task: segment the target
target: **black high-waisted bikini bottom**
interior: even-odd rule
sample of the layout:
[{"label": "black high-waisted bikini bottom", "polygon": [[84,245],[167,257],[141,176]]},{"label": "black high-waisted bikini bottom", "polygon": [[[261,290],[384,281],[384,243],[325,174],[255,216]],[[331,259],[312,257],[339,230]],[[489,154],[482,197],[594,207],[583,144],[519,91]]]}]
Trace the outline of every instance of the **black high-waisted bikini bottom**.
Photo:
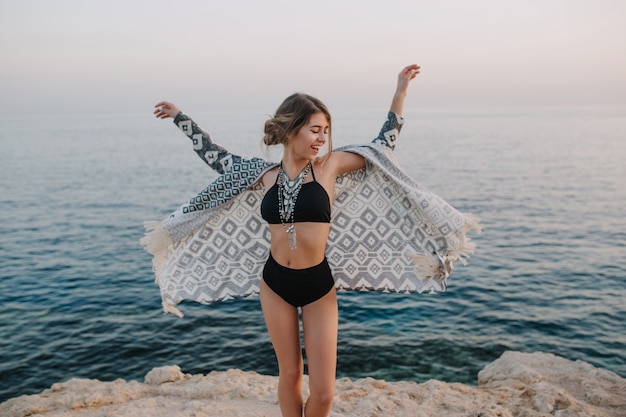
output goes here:
[{"label": "black high-waisted bikini bottom", "polygon": [[263,269],[263,279],[269,288],[294,307],[301,307],[318,300],[328,293],[334,286],[334,280],[326,258],[318,265],[303,269],[292,269],[281,265],[276,262],[270,253],[269,257]]}]

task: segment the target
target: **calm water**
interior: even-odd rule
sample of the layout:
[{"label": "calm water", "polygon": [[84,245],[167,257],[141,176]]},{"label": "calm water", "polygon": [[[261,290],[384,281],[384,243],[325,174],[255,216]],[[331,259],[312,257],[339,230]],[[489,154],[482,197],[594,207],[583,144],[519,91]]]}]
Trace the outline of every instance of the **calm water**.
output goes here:
[{"label": "calm water", "polygon": [[[507,350],[551,352],[573,360],[580,359],[626,376],[626,108],[529,108],[525,109],[474,109],[406,111],[407,122],[397,149],[398,158],[410,174],[463,211],[474,213],[482,219],[484,234],[474,237],[479,249],[468,267],[456,267],[447,293],[441,296],[341,293],[338,376],[424,381],[430,378],[474,384],[479,370]],[[41,391],[54,383],[74,377],[102,379],[140,379],[155,366],[178,364],[188,373],[204,373],[233,367],[276,375],[275,361],[257,300],[238,300],[210,306],[184,303],[185,319],[161,314],[158,290],[153,281],[149,256],[139,245],[143,221],[162,218],[215,177],[193,153],[187,139],[169,122],[152,119],[148,108],[147,114],[0,119],[0,400]],[[231,150],[247,155],[264,155],[259,143],[264,113],[193,113],[194,118]],[[335,112],[335,145],[362,142],[376,136],[385,111]]]}]

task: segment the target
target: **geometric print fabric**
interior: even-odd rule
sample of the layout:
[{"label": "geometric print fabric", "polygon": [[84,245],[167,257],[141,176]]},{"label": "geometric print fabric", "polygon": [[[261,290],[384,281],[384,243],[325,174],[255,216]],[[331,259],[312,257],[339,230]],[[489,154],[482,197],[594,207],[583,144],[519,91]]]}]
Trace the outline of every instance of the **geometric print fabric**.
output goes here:
[{"label": "geometric print fabric", "polygon": [[[366,159],[367,168],[345,174],[337,179],[328,243],[326,253],[338,290],[349,290],[415,293],[438,293],[446,290],[448,277],[456,260],[464,263],[475,247],[466,234],[470,229],[480,229],[477,219],[458,212],[442,199],[430,192],[405,174],[394,159],[392,152],[402,120],[390,112],[380,135],[370,145],[350,146],[338,149],[360,154]],[[155,271],[166,311],[183,316],[174,306],[184,300],[208,303],[258,294],[262,270],[269,253],[269,230],[259,211],[264,191],[257,179],[267,170],[276,165],[257,158],[248,159],[217,152],[230,163],[227,171],[158,226],[158,233],[149,232],[142,242],[154,256]],[[199,148],[197,132],[192,131],[196,124],[182,120],[195,136],[194,148]],[[210,141],[204,141],[209,148],[216,145]],[[200,156],[212,150],[200,149]],[[213,163],[219,163],[219,159],[212,158]]]}]

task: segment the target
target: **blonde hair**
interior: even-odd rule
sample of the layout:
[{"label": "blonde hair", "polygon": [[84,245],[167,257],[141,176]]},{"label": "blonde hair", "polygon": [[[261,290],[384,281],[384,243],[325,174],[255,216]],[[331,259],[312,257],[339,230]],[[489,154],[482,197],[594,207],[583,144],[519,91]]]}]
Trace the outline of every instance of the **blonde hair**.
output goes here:
[{"label": "blonde hair", "polygon": [[329,123],[328,140],[328,150],[326,154],[320,158],[323,163],[330,157],[332,150],[331,116],[326,106],[318,99],[309,95],[301,93],[295,93],[285,99],[276,111],[274,116],[265,122],[263,142],[266,146],[278,145],[279,144],[286,145],[289,136],[296,133],[310,121],[310,119],[314,114],[321,113],[325,115]]}]

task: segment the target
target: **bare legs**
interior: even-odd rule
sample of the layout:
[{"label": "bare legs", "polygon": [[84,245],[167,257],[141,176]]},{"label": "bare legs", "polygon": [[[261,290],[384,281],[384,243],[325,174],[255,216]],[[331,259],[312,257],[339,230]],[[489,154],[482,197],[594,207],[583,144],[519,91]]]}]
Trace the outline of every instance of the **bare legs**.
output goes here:
[{"label": "bare legs", "polygon": [[304,417],[326,417],[330,411],[335,392],[337,347],[338,313],[336,291],[334,288],[321,299],[302,307],[302,316],[306,354],[308,363],[310,395],[305,407]]},{"label": "bare legs", "polygon": [[278,360],[279,370],[278,399],[283,417],[302,417],[303,399],[301,389],[303,365],[300,342],[298,313],[296,308],[286,302],[276,294],[262,281],[260,289],[261,304],[267,328]]},{"label": "bare legs", "polygon": [[304,406],[302,391],[303,360],[301,351],[298,312],[296,308],[286,302],[262,282],[260,292],[261,305],[268,330],[278,361],[279,373],[278,400],[283,417],[302,417],[303,405],[305,417],[326,417],[331,408],[335,390],[338,317],[336,293],[334,289],[319,300],[303,307],[302,316],[306,354],[308,363],[310,396]]}]

